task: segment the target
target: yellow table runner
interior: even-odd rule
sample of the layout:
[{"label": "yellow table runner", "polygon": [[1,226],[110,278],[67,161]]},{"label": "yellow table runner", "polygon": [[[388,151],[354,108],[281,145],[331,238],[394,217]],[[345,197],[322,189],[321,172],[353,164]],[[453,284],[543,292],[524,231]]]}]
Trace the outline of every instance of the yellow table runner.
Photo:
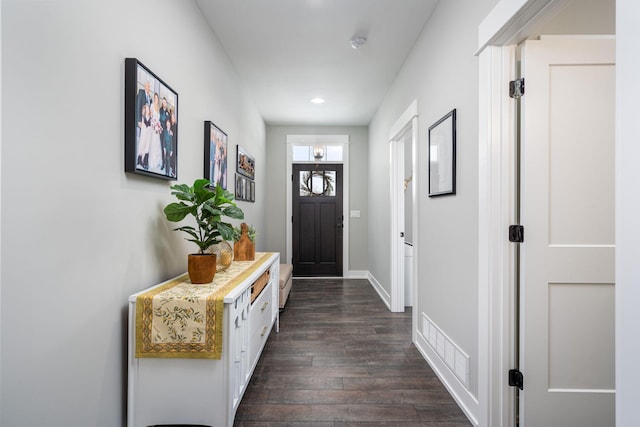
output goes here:
[{"label": "yellow table runner", "polygon": [[167,283],[137,296],[136,303],[136,357],[171,358],[195,358],[220,359],[222,352],[222,325],[225,295],[259,268],[269,257],[272,253],[256,253],[255,261],[234,261],[225,272],[217,272],[212,283],[195,285],[190,282],[187,273]]}]

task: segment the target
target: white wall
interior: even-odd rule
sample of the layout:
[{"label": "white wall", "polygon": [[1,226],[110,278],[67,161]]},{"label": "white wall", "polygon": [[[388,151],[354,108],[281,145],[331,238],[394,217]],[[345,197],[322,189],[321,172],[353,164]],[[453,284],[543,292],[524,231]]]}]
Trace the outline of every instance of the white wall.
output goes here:
[{"label": "white wall", "polygon": [[[186,254],[195,249],[165,221],[161,208],[171,200],[167,181],[123,173],[123,105],[124,57],[137,57],[179,93],[179,181],[188,183],[203,175],[203,121],[212,120],[229,134],[230,159],[235,158],[235,144],[239,142],[255,156],[258,165],[265,165],[264,122],[238,80],[230,62],[192,1],[152,0],[114,0],[107,2],[2,0],[2,190],[1,340],[2,403],[0,419],[1,426],[116,426],[124,424],[126,393],[126,296],[186,270]],[[241,203],[249,222],[264,229],[264,169],[257,174],[257,203]],[[167,392],[189,393],[167,384]]]},{"label": "white wall", "polygon": [[[1,162],[2,154],[2,106],[0,101],[0,192],[2,187],[2,160]],[[0,4],[0,82],[2,81],[2,57],[1,53],[2,49],[2,9]],[[1,249],[2,245],[0,244],[0,321],[2,318],[2,267],[1,258],[2,260]],[[2,384],[2,335],[1,320],[0,323],[0,384]],[[2,237],[2,230],[1,223],[2,201],[0,196],[0,243]],[[2,387],[0,387],[0,414],[2,411]],[[2,86],[0,83],[0,100],[2,99]]]},{"label": "white wall", "polygon": [[266,214],[268,226],[266,232],[267,248],[272,251],[277,251],[282,254],[286,254],[286,227],[287,223],[286,206],[287,201],[286,186],[286,172],[287,150],[286,135],[349,135],[349,209],[361,211],[361,218],[347,218],[348,212],[345,205],[345,220],[349,219],[349,266],[344,266],[345,276],[349,270],[364,271],[368,270],[367,250],[367,224],[368,220],[367,207],[367,174],[368,128],[363,126],[289,126],[281,125],[275,126],[269,125],[266,129],[267,161],[268,165],[267,179],[273,189],[281,189],[281,191],[272,191],[269,195],[269,200],[266,206]]},{"label": "white wall", "polygon": [[[478,63],[474,54],[477,44],[477,27],[495,4],[495,0],[471,2],[463,0],[449,0],[438,5],[370,125],[369,172],[369,266],[371,273],[386,290],[390,292],[389,244],[389,153],[388,140],[390,128],[416,96],[418,101],[420,145],[418,155],[419,171],[414,171],[414,184],[418,186],[418,217],[413,219],[419,226],[417,245],[419,250],[417,286],[419,291],[413,308],[420,314],[424,313],[470,356],[470,394],[477,396],[477,323],[478,309],[477,232],[478,198],[477,190],[478,138]],[[427,128],[453,108],[457,109],[457,195],[431,199],[427,197]]]},{"label": "white wall", "polygon": [[638,403],[640,399],[638,388],[640,381],[640,335],[637,330],[640,323],[640,263],[638,261],[640,250],[640,221],[637,216],[640,211],[640,170],[637,163],[640,158],[640,128],[638,127],[640,88],[637,81],[640,74],[640,60],[636,41],[640,40],[640,28],[638,24],[640,17],[640,3],[635,0],[617,0],[616,7],[617,64],[616,68],[617,104],[617,140],[616,155],[617,159],[616,230],[616,425],[621,427],[634,426],[638,423]]},{"label": "white wall", "polygon": [[616,0],[569,0],[561,9],[550,21],[543,25],[538,34],[549,35],[582,35],[587,34],[594,35],[598,35],[602,34],[606,35],[615,34],[615,8]]}]

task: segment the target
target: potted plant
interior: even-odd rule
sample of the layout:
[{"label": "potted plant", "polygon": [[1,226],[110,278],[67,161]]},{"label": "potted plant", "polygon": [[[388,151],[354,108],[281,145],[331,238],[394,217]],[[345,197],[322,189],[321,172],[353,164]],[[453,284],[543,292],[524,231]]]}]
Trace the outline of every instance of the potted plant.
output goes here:
[{"label": "potted plant", "polygon": [[256,232],[255,228],[244,223],[242,223],[240,227],[234,227],[234,259],[240,261],[247,261],[255,259],[255,240]]},{"label": "potted plant", "polygon": [[223,216],[235,219],[244,219],[244,212],[233,203],[234,195],[218,185],[211,187],[211,182],[207,179],[196,179],[193,186],[183,184],[171,185],[172,193],[180,202],[171,203],[164,208],[164,212],[168,221],[175,222],[182,221],[187,215],[191,215],[195,218],[196,226],[186,225],[173,229],[189,234],[187,240],[196,244],[200,251],[196,254],[188,254],[188,273],[193,284],[210,283],[213,279],[216,269],[216,254],[206,253],[209,247],[223,240],[231,240],[233,236],[233,225],[222,221]]}]

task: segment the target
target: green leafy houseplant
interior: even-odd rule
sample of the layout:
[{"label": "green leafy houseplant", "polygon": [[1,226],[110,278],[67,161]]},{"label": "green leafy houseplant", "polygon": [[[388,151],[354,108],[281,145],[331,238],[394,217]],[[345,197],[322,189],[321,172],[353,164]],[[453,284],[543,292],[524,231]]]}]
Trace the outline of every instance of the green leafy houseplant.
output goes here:
[{"label": "green leafy houseplant", "polygon": [[196,244],[199,248],[199,253],[204,254],[209,247],[223,240],[231,240],[233,236],[233,226],[227,222],[223,222],[222,218],[227,217],[235,219],[244,219],[244,212],[233,203],[234,195],[217,184],[211,189],[209,179],[197,179],[191,187],[185,184],[171,185],[172,193],[180,202],[171,203],[164,208],[164,212],[168,221],[175,222],[181,221],[188,215],[192,215],[196,221],[196,227],[188,225],[176,228],[173,230],[186,232],[191,237],[185,239]]}]

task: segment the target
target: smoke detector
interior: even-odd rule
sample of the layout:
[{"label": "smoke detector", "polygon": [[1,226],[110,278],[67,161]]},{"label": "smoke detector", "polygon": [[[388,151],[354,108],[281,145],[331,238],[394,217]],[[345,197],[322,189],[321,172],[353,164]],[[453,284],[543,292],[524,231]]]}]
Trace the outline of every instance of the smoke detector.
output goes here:
[{"label": "smoke detector", "polygon": [[361,35],[354,35],[350,40],[351,47],[354,49],[358,49],[364,45],[366,43],[367,39],[365,36]]}]

